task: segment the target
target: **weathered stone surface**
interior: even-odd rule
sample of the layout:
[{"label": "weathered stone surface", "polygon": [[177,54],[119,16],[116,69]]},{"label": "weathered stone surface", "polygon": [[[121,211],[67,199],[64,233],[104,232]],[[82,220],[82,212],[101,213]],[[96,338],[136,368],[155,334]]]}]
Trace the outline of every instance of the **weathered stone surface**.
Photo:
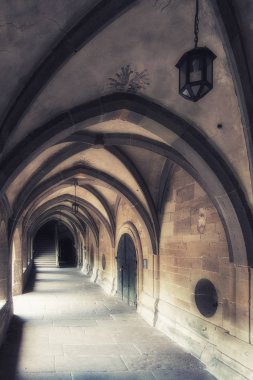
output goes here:
[{"label": "weathered stone surface", "polygon": [[[150,324],[167,325],[175,339],[179,331],[189,338],[187,347],[224,378],[233,378],[237,372],[248,378],[246,357],[229,350],[227,344],[221,345],[225,334],[234,336],[230,342],[236,348],[241,347],[238,341],[249,344],[245,350],[250,359],[253,338],[252,223],[252,126],[253,114],[252,77],[253,0],[201,1],[201,14],[205,27],[201,29],[201,45],[210,47],[216,56],[212,91],[198,103],[188,102],[178,95],[178,74],[175,63],[192,42],[192,18],[195,2],[187,0],[117,0],[63,0],[30,2],[20,1],[1,1],[0,9],[1,73],[0,82],[5,94],[0,99],[0,195],[0,344],[3,338],[12,312],[11,297],[22,293],[32,265],[34,235],[37,227],[51,218],[66,222],[74,236],[78,266],[109,294],[119,295],[121,277],[117,248],[122,234],[130,234],[136,251],[136,275],[133,302]],[[78,345],[82,358],[89,346],[89,361],[78,360],[79,374],[71,374],[72,379],[97,364],[93,354],[97,346],[97,355],[102,357],[97,369],[109,368],[122,377],[131,377],[117,350],[129,365],[151,368],[139,376],[163,378],[166,373],[152,369],[158,352],[148,351],[144,344],[162,345],[164,338],[145,326],[126,305],[111,301],[98,292],[87,292],[86,298],[64,271],[61,283],[54,280],[54,273],[43,282],[43,273],[37,277],[39,285],[35,283],[36,301],[31,302],[25,297],[15,299],[16,305],[23,304],[22,319],[16,319],[8,353],[16,357],[21,337],[16,330],[21,329],[24,354],[20,355],[20,362],[26,372],[29,365],[35,379],[43,368],[58,377],[57,368],[72,368],[74,354]],[[213,316],[207,315],[195,302],[195,286],[202,279],[212,281],[218,297],[200,294],[218,310]],[[167,377],[185,374],[166,366],[162,352],[159,364],[168,370]],[[76,199],[76,189],[80,210],[73,216],[71,207]],[[143,345],[144,354],[136,348],[138,342]],[[34,362],[41,356],[41,360],[35,372]],[[232,369],[226,372],[221,368],[223,364]],[[51,296],[48,302],[43,301],[45,295]],[[65,283],[70,287],[63,295]],[[65,294],[71,298],[66,304]]]},{"label": "weathered stone surface", "polygon": [[[91,284],[90,280],[75,269],[71,269],[67,272],[60,269],[52,271],[39,271],[34,290],[16,298],[15,307],[16,314],[20,316],[20,322],[12,326],[7,340],[0,352],[0,379],[12,379],[12,374],[16,373],[16,380],[35,380],[54,379],[58,380],[81,379],[88,379],[157,380],[156,374],[152,372],[161,369],[168,372],[168,376],[178,375],[181,380],[180,373],[183,364],[183,371],[193,369],[202,376],[203,366],[191,355],[186,353],[161,332],[150,326],[131,308],[115,297],[107,296],[98,285]],[[86,319],[86,311],[93,315],[93,323]],[[106,314],[103,305],[111,305]],[[61,283],[67,273],[68,281]],[[53,273],[54,285],[49,281]]]}]

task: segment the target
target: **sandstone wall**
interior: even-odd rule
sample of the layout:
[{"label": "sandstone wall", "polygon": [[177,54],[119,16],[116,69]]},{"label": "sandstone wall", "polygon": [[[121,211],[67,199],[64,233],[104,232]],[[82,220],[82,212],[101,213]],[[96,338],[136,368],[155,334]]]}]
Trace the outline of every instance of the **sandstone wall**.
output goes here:
[{"label": "sandstone wall", "polygon": [[[88,232],[88,253],[93,248],[95,254],[92,280],[97,282],[108,292],[117,295],[117,249],[120,238],[124,233],[129,233],[135,245],[137,258],[137,310],[148,322],[164,332],[205,363],[218,379],[229,378],[240,380],[244,378],[250,379],[253,368],[253,348],[249,341],[253,338],[249,323],[252,318],[253,308],[250,298],[253,288],[251,277],[253,271],[246,267],[239,267],[230,261],[227,240],[223,225],[216,209],[205,192],[195,180],[182,169],[177,167],[171,179],[166,201],[160,218],[161,228],[159,255],[153,255],[149,237],[143,223],[133,207],[125,199],[121,198],[115,210],[116,222],[116,238],[115,247],[112,247],[108,232],[101,224],[99,228],[99,250],[95,251],[95,242],[92,234]],[[211,281],[217,291],[217,308],[213,315],[207,316],[196,306],[195,289],[198,282],[203,279]]]},{"label": "sandstone wall", "polygon": [[[250,343],[249,330],[249,288],[250,280],[248,267],[237,267],[229,261],[229,255],[226,237],[222,223],[216,210],[208,197],[201,187],[182,168],[177,168],[171,181],[170,188],[161,221],[160,260],[160,290],[156,313],[157,315],[156,326],[174,339],[207,364],[209,368],[217,377],[222,379],[230,376],[234,379],[242,379],[241,373],[248,378],[253,368],[252,363],[253,353],[252,346],[246,343]],[[218,297],[218,307],[213,316],[206,316],[201,313],[195,302],[195,287],[200,279],[206,279],[211,281],[216,289]]]}]

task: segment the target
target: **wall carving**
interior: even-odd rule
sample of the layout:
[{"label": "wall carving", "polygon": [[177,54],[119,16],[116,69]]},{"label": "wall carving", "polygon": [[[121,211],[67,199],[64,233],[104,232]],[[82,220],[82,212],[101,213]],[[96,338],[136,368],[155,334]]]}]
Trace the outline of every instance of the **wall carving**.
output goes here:
[{"label": "wall carving", "polygon": [[146,89],[150,85],[150,81],[149,76],[147,68],[140,72],[132,68],[131,65],[126,65],[121,67],[119,71],[115,74],[114,78],[112,77],[108,78],[108,86],[111,90],[118,91],[122,91],[126,92],[137,93],[138,91]]},{"label": "wall carving", "polygon": [[206,212],[205,208],[200,208],[199,211],[197,227],[197,229],[200,234],[204,234],[206,229]]}]

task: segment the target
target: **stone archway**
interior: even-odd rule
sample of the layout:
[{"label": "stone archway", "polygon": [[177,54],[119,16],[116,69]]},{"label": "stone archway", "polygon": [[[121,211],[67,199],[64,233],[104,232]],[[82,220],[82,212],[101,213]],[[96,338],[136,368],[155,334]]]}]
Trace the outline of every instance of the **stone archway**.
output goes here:
[{"label": "stone archway", "polygon": [[[139,96],[131,94],[120,94],[116,93],[74,108],[63,115],[71,114],[80,121],[86,121],[94,125],[108,119],[108,113],[127,109],[127,117],[124,116],[124,120],[142,127],[162,139],[163,143],[158,146],[152,148],[145,138],[141,146],[146,149],[155,151],[169,158],[186,169],[196,179],[209,195],[215,205],[223,222],[229,244],[230,260],[239,265],[246,265],[252,263],[251,245],[253,240],[252,231],[252,224],[249,207],[245,197],[233,172],[212,144],[206,140],[204,135],[184,120],[158,105]],[[17,170],[21,170],[27,164],[27,160],[34,158],[44,149],[51,144],[61,140],[62,124],[56,119],[42,127],[34,139],[28,143],[31,148],[19,167],[14,158],[9,158],[9,167],[15,167],[14,171],[8,170],[13,174],[8,178],[4,178],[3,190],[17,173]],[[78,134],[80,123],[74,128],[68,118],[64,115],[66,123],[64,129],[68,136],[64,141],[72,142],[76,139],[81,140]],[[114,135],[104,138],[104,145],[122,145],[133,144],[133,140],[126,142]],[[41,145],[47,131],[49,127],[51,138]],[[93,144],[95,145],[99,142],[94,138]],[[94,116],[90,118],[90,112],[93,112]]]},{"label": "stone archway", "polygon": [[77,266],[78,260],[78,239],[70,228],[61,221],[56,219],[51,219],[42,223],[34,234],[33,242],[34,258],[35,264],[38,266],[48,265],[50,266],[69,267],[73,267]]},{"label": "stone archway", "polygon": [[117,280],[118,287],[117,292],[119,296],[125,302],[132,306],[137,306],[137,261],[136,252],[135,248],[134,243],[129,234],[126,233],[121,236],[118,246],[117,253]]},{"label": "stone archway", "polygon": [[[115,250],[116,264],[115,270],[116,286],[116,291],[119,290],[119,281],[122,281],[121,276],[119,276],[120,264],[118,257],[118,251],[121,249],[120,244],[122,244],[124,250],[124,241],[120,242],[122,237],[127,236],[128,243],[127,244],[131,251],[132,256],[131,257],[133,261],[133,268],[135,268],[136,274],[136,279],[132,278],[133,283],[135,281],[134,287],[135,285],[135,298],[134,302],[129,303],[133,305],[138,306],[141,295],[143,288],[143,261],[142,242],[140,238],[139,232],[135,225],[129,221],[122,225],[119,229],[117,242]],[[152,248],[147,235],[146,240],[145,240],[149,247],[150,250]]]}]

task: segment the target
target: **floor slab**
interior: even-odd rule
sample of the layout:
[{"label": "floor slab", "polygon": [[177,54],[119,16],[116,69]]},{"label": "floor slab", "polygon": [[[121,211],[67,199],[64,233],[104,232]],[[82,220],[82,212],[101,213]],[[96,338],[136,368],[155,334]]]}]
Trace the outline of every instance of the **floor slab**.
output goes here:
[{"label": "floor slab", "polygon": [[163,380],[184,380],[214,380],[199,361],[183,350],[158,330],[150,326],[136,313],[135,309],[130,307],[115,297],[106,295],[98,285],[91,283],[90,279],[76,269],[50,269],[44,268],[36,273],[33,290],[15,298],[14,303],[15,316],[12,321],[6,340],[0,351],[0,379],[7,380]]}]

